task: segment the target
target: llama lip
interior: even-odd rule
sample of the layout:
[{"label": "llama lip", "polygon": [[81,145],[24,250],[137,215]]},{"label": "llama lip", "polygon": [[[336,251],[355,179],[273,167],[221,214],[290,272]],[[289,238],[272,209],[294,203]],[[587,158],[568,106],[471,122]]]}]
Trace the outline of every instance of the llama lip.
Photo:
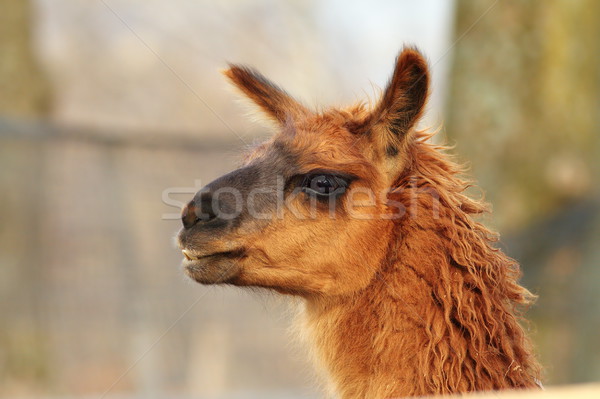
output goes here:
[{"label": "llama lip", "polygon": [[214,256],[227,254],[230,252],[219,252],[201,255],[195,254],[191,251],[183,248],[182,253],[187,261],[195,261]]},{"label": "llama lip", "polygon": [[196,261],[207,258],[219,256],[230,257],[236,257],[242,254],[242,250],[238,250],[218,252],[211,253],[205,254],[195,254],[191,251],[187,249],[182,249],[181,251],[187,261]]},{"label": "llama lip", "polygon": [[185,258],[185,259],[190,261],[194,260],[198,260],[202,257],[193,254],[191,251],[184,249],[181,251]]},{"label": "llama lip", "polygon": [[207,253],[196,253],[187,249],[181,249],[184,256],[182,264],[184,273],[197,282],[203,284],[216,284],[225,283],[236,277],[239,272],[238,262],[244,257],[244,249],[239,249],[231,251],[226,251]]}]

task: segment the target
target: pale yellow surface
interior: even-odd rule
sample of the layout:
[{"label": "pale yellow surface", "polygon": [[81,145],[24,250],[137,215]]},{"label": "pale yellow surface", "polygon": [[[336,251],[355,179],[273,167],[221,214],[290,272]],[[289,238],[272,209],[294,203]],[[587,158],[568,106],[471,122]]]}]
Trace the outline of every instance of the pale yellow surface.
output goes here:
[{"label": "pale yellow surface", "polygon": [[561,398],[574,399],[600,399],[600,383],[594,383],[590,384],[549,387],[542,391],[537,390],[533,391],[499,391],[483,393],[478,393],[462,395],[457,396],[471,399],[486,399],[490,398],[507,399],[557,399]]}]

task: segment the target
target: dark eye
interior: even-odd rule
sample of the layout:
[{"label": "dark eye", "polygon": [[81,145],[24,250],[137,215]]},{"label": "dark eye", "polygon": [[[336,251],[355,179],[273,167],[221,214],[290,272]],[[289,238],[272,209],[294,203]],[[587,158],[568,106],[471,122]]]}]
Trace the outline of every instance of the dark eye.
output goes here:
[{"label": "dark eye", "polygon": [[345,179],[339,176],[328,174],[313,174],[305,176],[302,185],[303,191],[310,195],[314,195],[318,197],[329,197],[333,195],[336,196],[340,195],[345,192],[345,190],[348,185],[348,181]]}]

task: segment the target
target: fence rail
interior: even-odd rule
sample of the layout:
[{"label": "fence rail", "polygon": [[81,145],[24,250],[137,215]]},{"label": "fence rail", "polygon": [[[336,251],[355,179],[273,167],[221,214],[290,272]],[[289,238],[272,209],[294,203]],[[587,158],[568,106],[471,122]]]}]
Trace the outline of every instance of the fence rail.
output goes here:
[{"label": "fence rail", "polygon": [[193,152],[211,150],[222,150],[239,149],[245,145],[244,141],[251,143],[254,139],[252,134],[243,140],[229,132],[171,132],[147,131],[83,127],[53,123],[46,120],[28,120],[0,117],[0,138],[40,141],[72,141],[89,143],[107,147],[130,147],[144,149],[156,149],[189,151]]}]

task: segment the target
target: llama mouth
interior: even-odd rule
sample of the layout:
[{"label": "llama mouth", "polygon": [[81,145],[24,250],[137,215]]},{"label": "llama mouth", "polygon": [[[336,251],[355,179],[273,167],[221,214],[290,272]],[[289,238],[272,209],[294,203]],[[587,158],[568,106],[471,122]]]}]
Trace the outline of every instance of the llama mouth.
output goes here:
[{"label": "llama mouth", "polygon": [[195,254],[191,251],[187,249],[182,249],[181,251],[187,261],[197,261],[209,258],[221,256],[222,257],[227,257],[232,258],[241,256],[243,252],[241,249],[237,250],[218,252],[211,253],[207,254]]},{"label": "llama mouth", "polygon": [[239,272],[238,262],[244,255],[244,250],[242,249],[201,254],[193,252],[187,249],[182,249],[182,253],[184,257],[182,264],[184,272],[187,276],[199,283],[204,284],[215,284],[226,283],[237,276]]},{"label": "llama mouth", "polygon": [[184,249],[181,251],[185,258],[185,259],[189,261],[198,260],[202,258],[202,256],[200,256],[193,254],[191,251]]}]

